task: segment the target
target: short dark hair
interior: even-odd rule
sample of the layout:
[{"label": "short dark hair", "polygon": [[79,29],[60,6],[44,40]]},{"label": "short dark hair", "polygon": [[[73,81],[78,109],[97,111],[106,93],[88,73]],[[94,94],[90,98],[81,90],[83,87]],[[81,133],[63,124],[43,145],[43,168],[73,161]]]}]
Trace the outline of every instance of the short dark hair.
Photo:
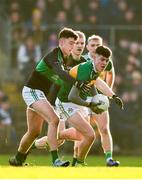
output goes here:
[{"label": "short dark hair", "polygon": [[64,28],[59,32],[58,36],[59,40],[61,38],[74,38],[76,41],[78,39],[78,35],[73,29],[69,28]]},{"label": "short dark hair", "polygon": [[112,54],[112,52],[108,47],[104,46],[98,46],[96,49],[96,54],[98,54],[104,56],[104,57],[109,58]]}]

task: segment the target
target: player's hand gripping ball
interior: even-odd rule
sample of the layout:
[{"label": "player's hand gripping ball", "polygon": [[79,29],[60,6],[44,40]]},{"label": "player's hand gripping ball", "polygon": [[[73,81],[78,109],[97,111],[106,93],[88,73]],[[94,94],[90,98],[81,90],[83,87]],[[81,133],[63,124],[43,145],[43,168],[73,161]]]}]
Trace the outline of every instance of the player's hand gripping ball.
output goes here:
[{"label": "player's hand gripping ball", "polygon": [[91,101],[90,106],[91,110],[97,114],[101,114],[102,112],[107,111],[110,105],[108,97],[102,94],[98,94],[94,96]]}]

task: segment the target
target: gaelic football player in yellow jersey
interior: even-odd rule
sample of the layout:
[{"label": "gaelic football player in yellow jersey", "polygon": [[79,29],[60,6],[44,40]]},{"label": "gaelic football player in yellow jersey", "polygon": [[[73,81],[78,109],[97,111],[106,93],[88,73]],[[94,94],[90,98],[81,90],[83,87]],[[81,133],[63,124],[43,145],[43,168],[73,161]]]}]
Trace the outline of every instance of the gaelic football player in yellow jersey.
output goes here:
[{"label": "gaelic football player in yellow jersey", "polygon": [[[94,125],[96,124],[100,133],[102,147],[106,157],[106,165],[109,166],[118,166],[119,164],[119,162],[113,160],[113,145],[112,136],[110,131],[110,127],[109,122],[110,124],[109,112],[107,111],[103,113],[98,115],[97,115],[93,113],[92,114],[90,118],[91,124]],[[87,43],[87,48],[88,52],[84,57],[87,61],[94,60],[95,60],[96,53],[95,52],[97,47],[103,44],[103,40],[100,36],[94,35],[93,35],[89,37]],[[107,66],[103,72],[101,73],[100,77],[108,84],[110,88],[114,88],[113,87],[115,76],[114,68],[113,63],[111,58]]]},{"label": "gaelic football player in yellow jersey", "polygon": [[[106,61],[105,55],[107,58],[107,55],[102,51],[106,52],[105,51],[103,47],[104,46],[100,46],[96,48],[96,54],[95,59],[94,59],[91,61],[87,61],[87,63],[84,63],[79,65],[75,67],[71,70],[71,73],[73,73],[73,77],[79,80],[80,79],[85,79],[87,82],[92,75],[93,74],[95,80],[97,81],[95,83],[96,85],[97,90],[99,86],[99,90],[104,94],[105,94],[104,89],[106,90],[106,86],[105,88],[103,84],[104,81],[99,78],[97,78],[105,69],[109,63],[109,61],[106,63],[105,59]],[[73,94],[71,95],[69,95],[71,101],[77,104],[83,105],[82,99],[81,98],[76,96],[78,93],[75,88],[69,92]],[[107,166],[118,166],[119,164],[119,162],[113,160],[112,157],[107,162]],[[122,108],[123,108],[123,103],[120,98],[119,98],[115,96],[113,97],[118,105]],[[77,143],[75,149],[76,154],[77,154],[78,148],[79,143]],[[95,113],[94,115],[97,119],[99,115],[100,117],[101,115]],[[93,70],[93,65],[91,64],[94,64],[94,73],[91,73],[92,68]],[[105,95],[109,96],[108,94]],[[105,112],[101,113],[104,114],[104,113]]]}]

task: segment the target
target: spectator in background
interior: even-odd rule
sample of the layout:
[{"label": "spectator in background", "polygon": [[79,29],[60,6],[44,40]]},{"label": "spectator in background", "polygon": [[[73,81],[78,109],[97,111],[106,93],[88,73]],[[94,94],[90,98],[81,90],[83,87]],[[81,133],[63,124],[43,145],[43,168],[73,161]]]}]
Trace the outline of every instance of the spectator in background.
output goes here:
[{"label": "spectator in background", "polygon": [[74,20],[76,25],[77,24],[80,25],[78,24],[83,24],[83,14],[81,12],[77,12],[75,15]]},{"label": "spectator in background", "polygon": [[21,20],[21,17],[18,11],[12,11],[10,15],[10,19],[12,31],[12,52],[10,53],[12,53],[11,57],[12,55],[11,60],[11,67],[13,68],[17,67],[17,61],[16,56],[18,47],[21,42],[23,38],[23,24]]},{"label": "spectator in background", "polygon": [[44,0],[37,0],[36,4],[36,8],[39,9],[42,14],[42,22],[44,25],[45,27],[46,25],[47,23],[48,25],[48,21],[50,14],[48,12],[48,8],[46,2],[48,1]]},{"label": "spectator in background", "polygon": [[0,144],[5,146],[9,146],[9,145],[14,143],[15,145],[17,142],[17,138],[15,128],[13,127],[12,110],[9,100],[8,96],[2,91],[0,91],[0,138],[1,136]]},{"label": "spectator in background", "polygon": [[67,25],[67,15],[65,11],[62,10],[58,11],[55,19],[55,21],[56,25],[60,27],[61,28],[62,28]]},{"label": "spectator in background", "polygon": [[40,46],[36,44],[32,36],[27,36],[24,43],[20,45],[19,49],[18,50],[17,56],[18,62],[18,67],[23,78],[24,78],[24,82],[26,81],[28,76],[29,76],[29,73],[33,68],[41,57],[41,51]]},{"label": "spectator in background", "polygon": [[72,23],[74,24],[74,23],[78,25],[81,24],[85,23],[84,22],[84,16],[83,9],[81,9],[81,5],[80,7],[77,3],[74,7],[73,5],[72,12],[72,14],[70,14]]},{"label": "spectator in background", "polygon": [[88,23],[93,25],[98,24],[99,18],[99,1],[95,1],[91,0],[88,4],[88,12],[90,13],[87,13],[88,19],[87,18]]},{"label": "spectator in background", "polygon": [[[49,52],[52,50],[56,47],[58,42],[57,38],[57,34],[53,32],[53,33],[50,34],[48,38],[48,39],[43,46],[42,50],[43,48],[43,52],[46,52],[44,53]],[[45,47],[46,47],[46,48],[45,49]]]},{"label": "spectator in background", "polygon": [[19,2],[15,0],[16,1],[12,1],[9,7],[9,10],[10,12],[15,11],[20,11],[20,6]]},{"label": "spectator in background", "polygon": [[57,3],[57,1],[55,0],[48,0],[46,1],[48,9],[49,23],[52,23],[52,25],[55,20],[55,15],[61,8],[62,10],[62,4],[60,0],[59,2],[61,3]]},{"label": "spectator in background", "polygon": [[36,8],[34,9],[33,9],[31,18],[25,23],[25,28],[28,33],[32,33],[33,39],[34,37],[35,43],[36,43],[40,45],[43,43],[44,39],[44,33],[46,26],[46,24],[43,19],[43,15],[41,9]]}]

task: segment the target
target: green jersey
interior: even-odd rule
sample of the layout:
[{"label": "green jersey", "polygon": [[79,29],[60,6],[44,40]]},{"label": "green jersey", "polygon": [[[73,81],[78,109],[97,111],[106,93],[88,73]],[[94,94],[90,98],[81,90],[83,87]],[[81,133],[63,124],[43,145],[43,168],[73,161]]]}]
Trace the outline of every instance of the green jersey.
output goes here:
[{"label": "green jersey", "polygon": [[49,53],[42,58],[37,65],[33,71],[26,85],[26,86],[31,88],[33,89],[37,89],[41,90],[46,94],[48,94],[48,92],[52,84],[59,85],[57,86],[62,86],[62,84],[64,81],[72,85],[76,82],[75,81],[68,73],[65,69],[65,65],[64,65],[66,61],[60,48],[58,47],[54,49]]},{"label": "green jersey", "polygon": [[[68,102],[68,95],[72,87],[73,86],[69,84],[64,81],[64,82],[61,87],[58,93],[58,97],[60,100],[60,101],[64,102]],[[68,70],[68,71],[73,67],[79,64],[80,63],[85,62],[85,60],[81,55],[80,59],[74,59],[72,55],[71,55],[66,62],[66,70]]]}]

